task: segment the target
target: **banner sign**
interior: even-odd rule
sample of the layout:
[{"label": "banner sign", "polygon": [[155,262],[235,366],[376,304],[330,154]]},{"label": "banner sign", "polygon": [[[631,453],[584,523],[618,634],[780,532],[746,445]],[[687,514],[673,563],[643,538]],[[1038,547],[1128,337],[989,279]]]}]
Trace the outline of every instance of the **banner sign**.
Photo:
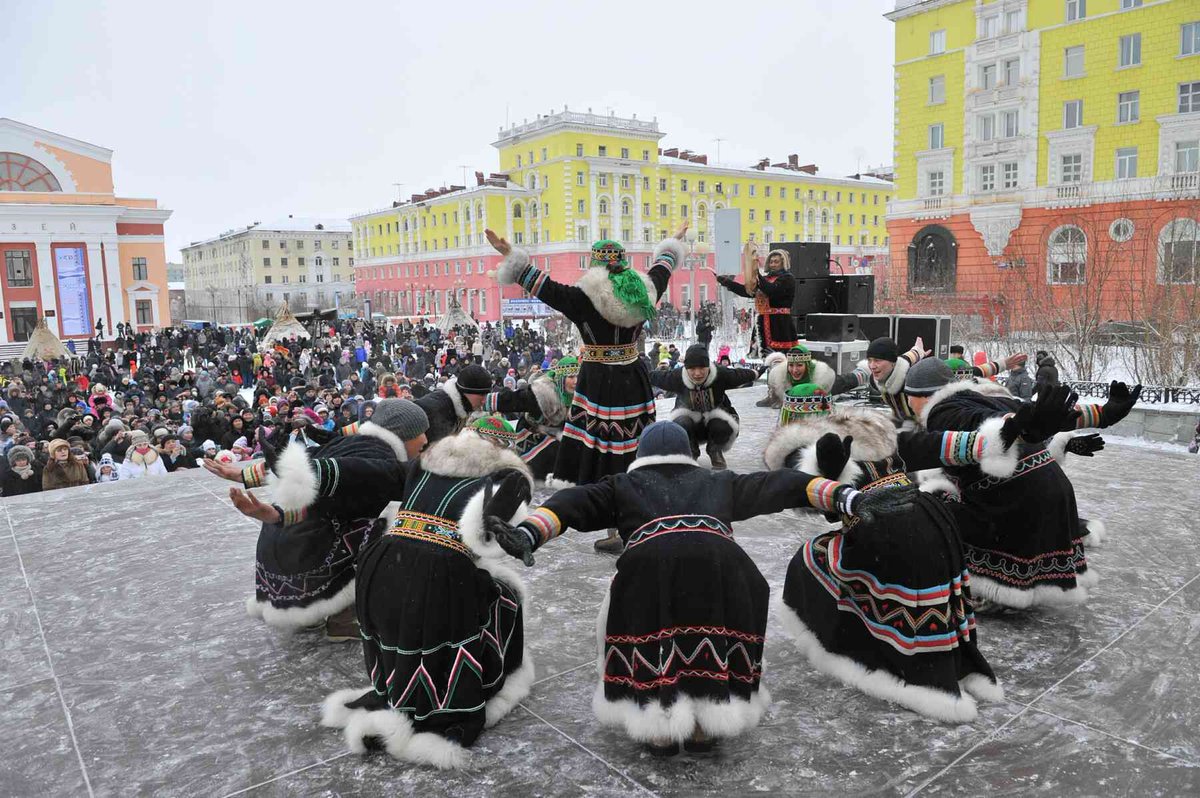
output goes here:
[{"label": "banner sign", "polygon": [[503,299],[503,316],[508,317],[548,317],[554,315],[556,311],[539,300],[531,298],[519,298],[517,299]]},{"label": "banner sign", "polygon": [[63,336],[90,336],[92,332],[90,297],[85,266],[83,247],[58,247],[53,250],[58,291],[60,331]]}]

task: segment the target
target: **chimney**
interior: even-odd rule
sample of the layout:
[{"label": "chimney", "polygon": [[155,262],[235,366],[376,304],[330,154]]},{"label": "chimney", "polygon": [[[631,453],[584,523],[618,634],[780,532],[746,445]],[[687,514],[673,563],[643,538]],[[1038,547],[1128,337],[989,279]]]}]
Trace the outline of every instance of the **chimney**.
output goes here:
[{"label": "chimney", "polygon": [[662,152],[662,156],[677,158],[679,157],[679,152],[678,148],[668,148]]},{"label": "chimney", "polygon": [[798,168],[798,154],[788,154],[788,163],[791,168],[796,169]]},{"label": "chimney", "polygon": [[450,187],[450,192],[463,191],[466,187],[462,185],[456,185],[452,184]]},{"label": "chimney", "polygon": [[685,160],[691,161],[693,153],[689,150],[685,149],[680,152],[679,157]]},{"label": "chimney", "polygon": [[770,158],[762,158],[753,168],[761,171],[765,170],[770,163]]},{"label": "chimney", "polygon": [[663,148],[659,147],[660,148],[657,148],[658,155],[661,157],[664,153]]},{"label": "chimney", "polygon": [[815,175],[817,173],[818,169],[817,165],[813,164],[805,164],[797,167],[798,171],[804,172],[811,175]]},{"label": "chimney", "polygon": [[705,153],[701,155],[697,155],[694,159],[695,162],[705,165],[708,165],[708,157]]},{"label": "chimney", "polygon": [[484,183],[484,173],[481,171],[477,171],[473,174],[475,174],[475,178],[478,186],[482,186]]}]

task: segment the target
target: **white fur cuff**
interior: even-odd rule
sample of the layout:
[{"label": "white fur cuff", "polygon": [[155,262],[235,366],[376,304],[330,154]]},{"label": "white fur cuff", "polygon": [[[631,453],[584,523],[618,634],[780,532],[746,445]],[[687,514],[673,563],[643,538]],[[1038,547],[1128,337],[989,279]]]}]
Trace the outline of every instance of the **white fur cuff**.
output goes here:
[{"label": "white fur cuff", "polygon": [[1074,436],[1072,432],[1059,432],[1052,437],[1050,441],[1046,446],[1047,449],[1055,459],[1061,463],[1065,461],[1066,448],[1070,441]]},{"label": "white fur cuff", "polygon": [[986,420],[980,427],[978,433],[984,442],[983,452],[979,466],[983,473],[998,478],[1010,477],[1015,471],[1019,461],[1019,453],[1016,443],[1006,449],[1000,433],[1006,418],[998,416]]},{"label": "white fur cuff", "polygon": [[673,259],[673,263],[669,266],[672,270],[681,266],[683,263],[686,253],[682,242],[672,237],[663,240],[655,247],[653,255],[652,263],[657,263],[664,254],[669,254]]},{"label": "white fur cuff", "polygon": [[293,441],[286,447],[277,460],[270,482],[275,503],[285,510],[300,510],[312,504],[318,498],[318,481],[307,455],[306,448],[298,442]]},{"label": "white fur cuff", "polygon": [[508,254],[496,268],[496,277],[501,285],[514,284],[518,275],[530,264],[531,260],[528,251],[518,248],[512,248]]}]

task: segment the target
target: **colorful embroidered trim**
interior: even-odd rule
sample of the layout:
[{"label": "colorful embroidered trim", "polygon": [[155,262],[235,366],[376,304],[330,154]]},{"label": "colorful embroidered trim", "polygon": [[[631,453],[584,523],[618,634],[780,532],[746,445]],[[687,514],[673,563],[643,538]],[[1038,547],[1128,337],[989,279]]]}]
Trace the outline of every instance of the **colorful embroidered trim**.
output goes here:
[{"label": "colorful embroidered trim", "polygon": [[816,509],[823,511],[833,511],[837,509],[837,495],[838,488],[843,487],[839,482],[818,477],[811,480],[806,487],[807,497],[811,506]]},{"label": "colorful embroidered trim", "polygon": [[585,343],[579,358],[580,362],[593,362],[608,365],[619,365],[631,363],[637,361],[639,356],[637,345],[629,344],[589,345]]},{"label": "colorful embroidered trim", "polygon": [[358,434],[360,430],[360,425],[357,421],[353,423],[345,426],[340,429],[340,434],[343,436],[348,436]]},{"label": "colorful embroidered trim", "polygon": [[670,251],[664,251],[658,255],[651,268],[655,266],[661,266],[673,272],[677,264],[676,263],[675,254]]},{"label": "colorful embroidered trim", "polygon": [[250,488],[260,487],[265,483],[267,471],[266,466],[264,461],[259,461],[245,467],[242,472],[242,481],[245,487]]},{"label": "colorful embroidered trim", "polygon": [[1016,468],[1012,475],[1005,477],[986,476],[968,486],[967,490],[986,490],[1008,482],[1026,473],[1048,465],[1054,461],[1053,455],[1047,450],[1042,449],[1019,460]]},{"label": "colorful embroidered trim", "polygon": [[994,376],[1000,372],[1001,368],[998,362],[994,361],[989,361],[977,367],[980,373],[980,376],[984,378],[989,378]]},{"label": "colorful embroidered trim", "polygon": [[340,482],[340,466],[336,458],[317,458],[311,461],[318,480],[318,496],[331,496],[336,492]]},{"label": "colorful embroidered trim", "polygon": [[649,522],[638,528],[630,537],[627,544],[627,550],[655,538],[668,534],[682,532],[692,532],[713,534],[728,539],[733,539],[732,531],[717,518],[706,515],[678,515],[662,517]]},{"label": "colorful embroidered trim", "polygon": [[518,282],[527,293],[533,296],[537,296],[542,288],[548,276],[546,273],[530,265],[522,273],[518,279]]},{"label": "colorful embroidered trim", "polygon": [[898,486],[903,486],[912,484],[906,473],[902,472],[897,472],[884,475],[862,486],[859,490],[863,492],[879,488]]},{"label": "colorful embroidered trim", "polygon": [[283,516],[282,525],[287,526],[299,523],[307,517],[307,508],[302,508],[298,510],[282,510],[282,508],[278,508]]},{"label": "colorful embroidered trim", "polygon": [[551,539],[560,535],[563,530],[562,523],[556,513],[545,507],[539,507],[521,522],[534,530],[543,544]]},{"label": "colorful embroidered trim", "polygon": [[596,418],[609,421],[627,419],[646,414],[653,414],[656,409],[656,403],[652,400],[648,402],[625,406],[608,406],[595,403],[582,393],[576,392],[572,404],[573,408],[582,408],[587,414]]},{"label": "colorful embroidered trim", "polygon": [[949,431],[943,433],[940,451],[940,460],[944,465],[955,466],[966,465],[980,462],[984,453],[985,439],[976,432],[963,432]]},{"label": "colorful embroidered trim", "polygon": [[1077,404],[1076,408],[1082,412],[1077,424],[1078,429],[1099,427],[1102,420],[1102,405],[1091,403]]}]

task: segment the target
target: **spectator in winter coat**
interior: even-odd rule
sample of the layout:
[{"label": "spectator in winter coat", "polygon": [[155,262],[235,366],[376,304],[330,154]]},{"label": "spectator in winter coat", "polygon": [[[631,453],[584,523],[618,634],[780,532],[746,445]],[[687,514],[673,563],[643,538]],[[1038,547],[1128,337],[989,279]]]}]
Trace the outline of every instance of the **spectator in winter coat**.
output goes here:
[{"label": "spectator in winter coat", "polygon": [[116,481],[119,479],[119,475],[118,468],[110,454],[105,453],[101,457],[97,466],[97,472],[96,479],[97,483],[102,483]]},{"label": "spectator in winter coat", "polygon": [[1060,384],[1059,372],[1054,358],[1044,351],[1039,351],[1036,356],[1037,370],[1035,377],[1036,391],[1040,394],[1043,387],[1053,388]]},{"label": "spectator in winter coat", "polygon": [[14,445],[9,450],[6,457],[0,460],[0,495],[8,497],[42,491],[42,467],[37,464],[31,450],[24,445]]},{"label": "spectator in winter coat", "polygon": [[158,452],[150,445],[149,437],[144,431],[134,430],[130,435],[130,447],[120,467],[119,474],[120,479],[136,479],[151,476],[164,475],[168,473]]},{"label": "spectator in winter coat", "polygon": [[86,485],[90,483],[87,467],[71,454],[69,442],[60,438],[56,438],[49,443],[48,449],[49,461],[43,470],[42,487],[46,491],[62,488]]},{"label": "spectator in winter coat", "polygon": [[1029,400],[1034,392],[1035,385],[1034,381],[1030,376],[1024,364],[1010,370],[1007,385],[1008,390],[1016,397],[1025,400]]}]

